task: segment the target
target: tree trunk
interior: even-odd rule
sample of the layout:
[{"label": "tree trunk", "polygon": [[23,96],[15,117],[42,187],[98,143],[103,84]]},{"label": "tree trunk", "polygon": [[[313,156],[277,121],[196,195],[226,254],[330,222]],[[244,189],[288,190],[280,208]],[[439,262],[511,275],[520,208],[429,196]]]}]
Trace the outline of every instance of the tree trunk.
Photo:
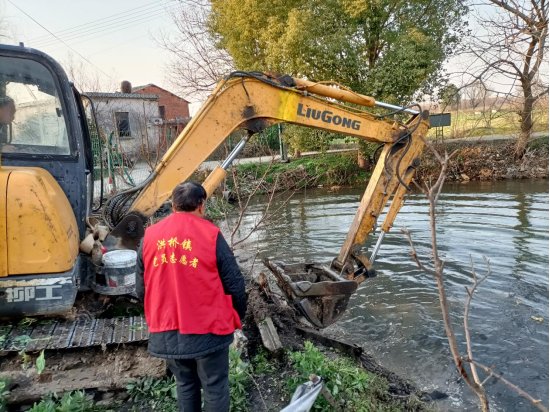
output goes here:
[{"label": "tree trunk", "polygon": [[361,150],[358,150],[358,158],[357,156],[358,167],[362,169],[367,169],[368,165],[368,161],[363,155],[361,152]]},{"label": "tree trunk", "polygon": [[520,160],[524,155],[526,151],[527,145],[531,136],[533,125],[532,114],[534,103],[534,99],[532,93],[531,86],[529,85],[523,87],[524,95],[524,100],[521,115],[521,121],[520,134],[516,143],[515,151],[514,156],[516,160]]}]

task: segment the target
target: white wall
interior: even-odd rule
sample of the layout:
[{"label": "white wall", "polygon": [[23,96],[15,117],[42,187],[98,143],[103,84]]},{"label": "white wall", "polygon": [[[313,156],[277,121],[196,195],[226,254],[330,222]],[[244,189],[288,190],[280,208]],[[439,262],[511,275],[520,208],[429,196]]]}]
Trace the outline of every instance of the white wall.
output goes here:
[{"label": "white wall", "polygon": [[[95,107],[99,126],[107,139],[112,131],[114,133],[113,144],[116,143],[120,151],[134,159],[140,156],[140,149],[150,147],[157,147],[160,135],[160,127],[152,123],[153,118],[159,117],[158,100],[115,97],[111,98],[107,97],[93,97]],[[116,112],[129,112],[129,124],[131,136],[123,136],[119,137],[117,131],[115,117]]]}]

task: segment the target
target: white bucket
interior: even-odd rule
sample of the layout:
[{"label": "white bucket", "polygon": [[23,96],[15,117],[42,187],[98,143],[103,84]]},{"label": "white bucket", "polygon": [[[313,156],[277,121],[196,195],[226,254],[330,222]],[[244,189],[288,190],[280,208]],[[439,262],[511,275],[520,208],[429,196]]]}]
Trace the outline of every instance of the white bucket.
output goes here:
[{"label": "white bucket", "polygon": [[137,251],[124,249],[122,250],[115,250],[107,252],[102,256],[103,269],[103,273],[105,280],[105,287],[110,290],[111,293],[128,293],[126,289],[131,290],[134,288],[135,282],[135,278]]}]

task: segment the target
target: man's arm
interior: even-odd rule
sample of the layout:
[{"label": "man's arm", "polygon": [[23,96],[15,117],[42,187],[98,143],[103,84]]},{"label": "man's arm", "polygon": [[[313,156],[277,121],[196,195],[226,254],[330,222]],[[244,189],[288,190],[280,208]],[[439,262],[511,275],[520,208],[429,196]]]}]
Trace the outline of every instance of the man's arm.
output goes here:
[{"label": "man's arm", "polygon": [[135,288],[136,296],[143,302],[145,294],[144,279],[144,270],[143,257],[142,250],[143,244],[141,241],[139,247],[137,251],[136,268],[136,273]]},{"label": "man's arm", "polygon": [[234,256],[223,236],[220,231],[218,235],[216,243],[216,250],[217,266],[225,293],[232,296],[233,305],[242,320],[245,316],[247,304],[247,298],[245,290],[245,284],[244,279]]}]

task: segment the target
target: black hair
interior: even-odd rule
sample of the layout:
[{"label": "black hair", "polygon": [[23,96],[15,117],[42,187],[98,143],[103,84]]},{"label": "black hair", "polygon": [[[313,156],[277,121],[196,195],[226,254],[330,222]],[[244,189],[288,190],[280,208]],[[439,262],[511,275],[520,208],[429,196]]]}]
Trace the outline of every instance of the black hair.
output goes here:
[{"label": "black hair", "polygon": [[181,183],[175,187],[172,193],[172,203],[176,211],[181,211],[188,212],[196,210],[200,205],[204,203],[207,197],[207,194],[203,186],[198,183],[190,181],[190,182]]}]

